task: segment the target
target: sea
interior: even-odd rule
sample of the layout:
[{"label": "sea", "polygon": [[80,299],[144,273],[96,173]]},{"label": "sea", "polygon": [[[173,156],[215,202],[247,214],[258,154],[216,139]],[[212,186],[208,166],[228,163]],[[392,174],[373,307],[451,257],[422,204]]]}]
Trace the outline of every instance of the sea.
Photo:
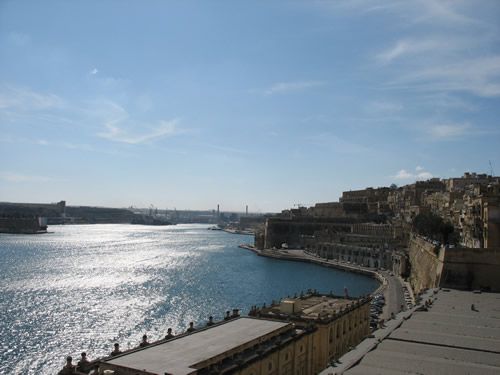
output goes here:
[{"label": "sea", "polygon": [[203,326],[211,314],[215,320],[222,319],[226,311],[237,307],[245,315],[253,305],[260,305],[311,289],[343,295],[345,287],[352,296],[368,294],[378,287],[378,282],[368,277],[306,263],[279,260],[260,257],[250,251],[237,247],[243,243],[253,244],[253,237],[209,230],[207,225],[196,224],[165,226],[149,226],[109,224],[50,226],[48,234],[30,235],[14,235],[0,234],[0,374],[56,374],[65,363],[65,356],[72,355],[76,360],[84,350],[90,360],[110,354],[116,341],[124,349],[136,347],[145,333],[153,341],[164,337],[169,326],[176,334],[184,331],[192,320],[196,326]]}]

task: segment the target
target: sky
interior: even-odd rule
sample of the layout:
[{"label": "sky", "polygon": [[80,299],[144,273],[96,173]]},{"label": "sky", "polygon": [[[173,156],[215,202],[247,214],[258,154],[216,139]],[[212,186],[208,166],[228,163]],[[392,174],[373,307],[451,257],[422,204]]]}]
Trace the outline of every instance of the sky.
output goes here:
[{"label": "sky", "polygon": [[406,0],[296,1],[10,1],[0,0],[0,201],[23,202],[53,202],[64,200],[70,205],[196,209],[214,209],[218,203],[223,210],[267,212],[320,202],[337,201],[342,191],[395,184],[399,186],[426,178],[460,176],[468,170],[481,173],[500,172],[500,1],[459,1]]}]

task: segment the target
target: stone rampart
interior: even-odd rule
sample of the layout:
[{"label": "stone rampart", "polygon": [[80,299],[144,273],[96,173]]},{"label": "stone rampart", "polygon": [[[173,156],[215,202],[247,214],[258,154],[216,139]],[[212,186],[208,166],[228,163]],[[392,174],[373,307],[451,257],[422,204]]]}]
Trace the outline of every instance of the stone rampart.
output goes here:
[{"label": "stone rampart", "polygon": [[412,235],[409,244],[409,258],[411,266],[410,283],[413,289],[417,293],[427,288],[446,287],[458,289],[482,289],[496,292],[500,291],[500,248],[487,249],[483,248],[459,248],[439,247],[420,237]]},{"label": "stone rampart", "polygon": [[443,255],[440,248],[418,236],[412,235],[409,244],[409,258],[411,266],[410,283],[413,289],[417,293],[428,288],[435,288],[439,286],[443,265]]},{"label": "stone rampart", "polygon": [[441,278],[441,286],[459,289],[480,289],[500,292],[500,248],[487,249],[483,248],[449,248],[445,250],[444,259],[444,267]]}]

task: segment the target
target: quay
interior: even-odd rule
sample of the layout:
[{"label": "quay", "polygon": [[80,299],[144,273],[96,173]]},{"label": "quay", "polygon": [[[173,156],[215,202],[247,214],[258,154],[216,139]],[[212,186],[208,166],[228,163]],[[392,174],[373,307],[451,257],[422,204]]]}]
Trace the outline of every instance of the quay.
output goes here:
[{"label": "quay", "polygon": [[322,266],[365,275],[374,278],[380,282],[380,286],[371,294],[383,293],[386,301],[381,317],[382,319],[387,320],[404,309],[404,304],[403,289],[405,286],[411,290],[411,287],[399,277],[391,275],[388,271],[376,270],[370,268],[337,261],[324,259],[301,249],[283,249],[269,250],[271,249],[260,250],[249,244],[242,244],[238,247],[251,251],[260,256],[283,260],[303,262],[317,264]]},{"label": "quay", "polygon": [[222,231],[223,231],[230,234],[250,235],[254,235],[255,234],[254,231],[249,230],[245,230],[228,228],[223,228]]}]

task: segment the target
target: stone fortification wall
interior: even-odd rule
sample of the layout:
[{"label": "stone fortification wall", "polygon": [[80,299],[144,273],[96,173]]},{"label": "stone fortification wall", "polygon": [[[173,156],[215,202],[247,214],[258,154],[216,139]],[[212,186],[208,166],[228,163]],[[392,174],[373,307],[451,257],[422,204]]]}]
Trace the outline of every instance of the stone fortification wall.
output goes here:
[{"label": "stone fortification wall", "polygon": [[487,249],[483,248],[454,248],[438,247],[420,237],[412,235],[409,245],[409,258],[411,266],[410,283],[413,289],[417,293],[426,288],[445,287],[460,289],[477,289],[488,290],[496,292],[500,292],[500,248]]},{"label": "stone fortification wall", "polygon": [[61,200],[59,203],[42,204],[34,203],[16,203],[0,202],[0,215],[11,216],[20,216],[18,217],[26,216],[30,216],[57,217],[65,212],[66,202]]},{"label": "stone fortification wall", "polygon": [[[30,234],[39,232],[42,228],[40,227],[38,218],[34,217],[17,218],[13,217],[0,217],[0,233],[21,233]],[[44,230],[47,228],[43,228]]]},{"label": "stone fortification wall", "polygon": [[500,248],[487,249],[483,248],[451,248],[445,250],[444,261],[444,267],[441,278],[441,286],[460,289],[477,289],[490,290],[496,292],[500,292]]},{"label": "stone fortification wall", "polygon": [[410,283],[414,291],[417,293],[427,288],[435,288],[439,286],[443,265],[443,255],[439,247],[438,247],[418,236],[412,235],[409,244],[409,259],[411,267]]},{"label": "stone fortification wall", "polygon": [[279,218],[270,218],[266,220],[264,239],[264,248],[269,249],[275,247],[280,248],[283,243],[287,243],[290,248],[299,248],[303,247],[303,236],[312,236],[315,232],[328,229],[340,232],[349,232],[351,223],[356,221],[356,219],[338,218],[316,218],[306,217],[304,218],[285,219]]}]

